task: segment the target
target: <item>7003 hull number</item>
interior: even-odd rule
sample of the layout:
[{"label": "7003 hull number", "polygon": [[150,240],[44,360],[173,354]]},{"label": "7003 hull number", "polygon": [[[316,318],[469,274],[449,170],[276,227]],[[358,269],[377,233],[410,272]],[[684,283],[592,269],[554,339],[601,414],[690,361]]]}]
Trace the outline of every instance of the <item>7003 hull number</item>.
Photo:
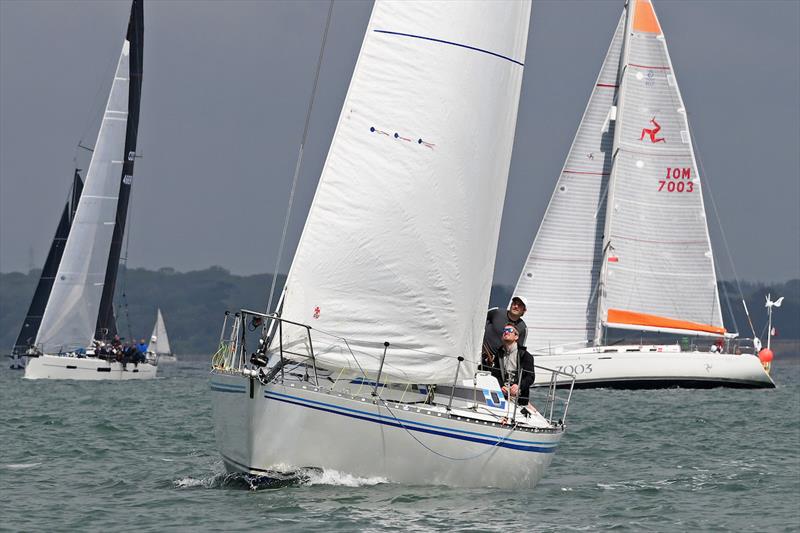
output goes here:
[{"label": "7003 hull number", "polygon": [[566,373],[576,375],[589,374],[593,371],[591,362],[586,364],[568,365],[557,366],[556,370]]}]

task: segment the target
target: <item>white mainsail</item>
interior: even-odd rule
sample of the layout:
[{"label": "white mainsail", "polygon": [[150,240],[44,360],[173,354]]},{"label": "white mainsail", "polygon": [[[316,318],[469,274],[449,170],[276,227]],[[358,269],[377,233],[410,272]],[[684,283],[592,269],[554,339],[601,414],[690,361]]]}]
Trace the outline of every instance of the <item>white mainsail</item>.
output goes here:
[{"label": "white mainsail", "polygon": [[527,346],[531,349],[545,349],[550,346],[571,345],[579,347],[593,341],[596,326],[597,294],[602,256],[602,233],[605,221],[605,198],[612,161],[612,148],[615,123],[612,108],[615,103],[625,24],[624,12],[618,24],[572,145],[514,292],[527,299]]},{"label": "white mainsail", "polygon": [[83,190],[50,296],[35,343],[45,352],[87,347],[94,337],[114,227],[123,161],[126,135],[129,82],[129,41],[124,43],[90,163]]},{"label": "white mainsail", "polygon": [[[316,360],[333,367],[349,367],[375,375],[386,343],[390,343],[382,372],[396,379],[428,383],[453,380],[458,355],[472,368],[479,354],[516,122],[530,14],[530,2],[413,2],[386,1],[375,4],[331,146],[285,288],[282,318],[310,326]],[[308,355],[306,329],[283,322],[283,349]]]},{"label": "white mainsail", "polygon": [[171,354],[171,350],[165,325],[160,307],[157,312],[157,317],[148,347],[147,351],[153,353],[160,355],[167,355]]},{"label": "white mainsail", "polygon": [[717,335],[724,333],[712,253],[703,203],[701,183],[692,145],[686,112],[658,19],[649,0],[634,0],[630,3],[623,59],[626,66],[621,76],[614,147],[615,156],[610,180],[604,244],[604,266],[601,278],[603,288],[599,309],[600,320],[609,327]]}]

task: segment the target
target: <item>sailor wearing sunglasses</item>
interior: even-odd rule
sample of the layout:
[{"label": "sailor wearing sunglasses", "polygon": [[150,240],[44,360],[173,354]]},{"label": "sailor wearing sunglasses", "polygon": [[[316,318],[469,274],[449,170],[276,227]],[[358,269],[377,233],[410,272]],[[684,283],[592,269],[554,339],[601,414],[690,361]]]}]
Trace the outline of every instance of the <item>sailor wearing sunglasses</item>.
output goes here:
[{"label": "sailor wearing sunglasses", "polygon": [[528,404],[529,390],[534,381],[534,357],[523,347],[518,345],[519,333],[514,323],[508,321],[502,329],[502,344],[495,355],[489,356],[492,374],[497,378],[504,394],[511,399],[518,398],[517,405],[524,406]]}]

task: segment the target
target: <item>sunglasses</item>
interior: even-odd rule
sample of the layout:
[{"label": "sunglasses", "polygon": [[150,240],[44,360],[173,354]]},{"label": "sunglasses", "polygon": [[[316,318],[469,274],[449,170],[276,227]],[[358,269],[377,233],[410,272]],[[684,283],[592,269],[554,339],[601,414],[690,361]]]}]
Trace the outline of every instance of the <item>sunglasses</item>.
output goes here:
[{"label": "sunglasses", "polygon": [[503,329],[503,333],[517,333],[517,332],[514,328],[510,327],[506,327]]}]

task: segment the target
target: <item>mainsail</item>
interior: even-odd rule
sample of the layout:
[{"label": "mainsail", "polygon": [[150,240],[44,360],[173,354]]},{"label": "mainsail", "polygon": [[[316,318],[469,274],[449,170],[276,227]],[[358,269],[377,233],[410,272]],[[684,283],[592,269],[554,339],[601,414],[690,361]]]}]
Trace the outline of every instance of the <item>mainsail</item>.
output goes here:
[{"label": "mainsail", "polygon": [[160,307],[157,312],[157,318],[150,340],[148,347],[148,351],[159,355],[167,355],[171,353],[167,332]]},{"label": "mainsail", "polygon": [[[387,344],[383,374],[401,380],[429,383],[452,381],[459,355],[472,367],[478,359],[514,136],[530,15],[529,1],[417,2],[411,10],[408,2],[376,2],[322,174],[285,287],[282,318],[309,326],[316,360],[330,367],[347,367],[375,375]],[[299,354],[309,354],[307,329],[282,323],[283,348]]]},{"label": "mainsail", "polygon": [[13,350],[13,354],[23,354],[36,338],[42,319],[56,276],[83,187],[83,181],[80,176],[78,168],[74,173],[73,181],[67,201],[61,216],[33,297]]},{"label": "mainsail", "polygon": [[625,65],[620,84],[614,145],[614,162],[610,178],[605,235],[603,243],[604,258],[601,279],[602,291],[598,313],[603,324],[617,328],[716,335],[724,333],[712,253],[703,203],[701,183],[695,159],[686,112],[660,25],[649,0],[633,0],[629,6],[623,61]]},{"label": "mainsail", "polygon": [[122,49],[80,200],[35,343],[45,352],[87,346],[96,335],[116,332],[111,301],[113,293],[135,156],[141,83],[143,10],[141,0],[133,0],[127,36]]},{"label": "mainsail", "polygon": [[602,260],[602,233],[605,222],[605,199],[612,162],[612,148],[615,124],[612,108],[615,104],[624,33],[625,17],[623,12],[563,168],[514,292],[527,300],[526,322],[528,326],[527,345],[529,349],[545,349],[551,346],[569,345],[579,347],[593,341],[596,325],[597,293]]}]

